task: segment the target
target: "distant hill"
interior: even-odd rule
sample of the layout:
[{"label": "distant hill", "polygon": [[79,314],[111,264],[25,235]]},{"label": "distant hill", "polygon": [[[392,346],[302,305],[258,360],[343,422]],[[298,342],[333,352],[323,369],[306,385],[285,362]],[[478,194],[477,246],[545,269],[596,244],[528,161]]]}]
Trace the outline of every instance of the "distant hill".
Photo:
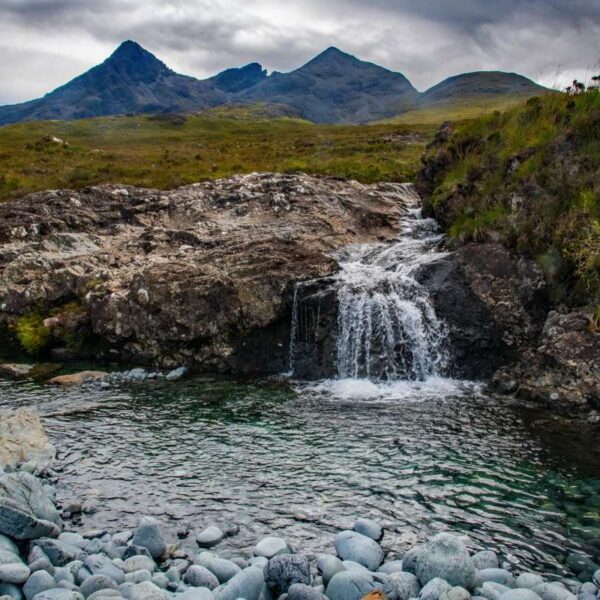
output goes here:
[{"label": "distant hill", "polygon": [[194,78],[175,73],[153,55],[134,42],[126,41],[120,45],[107,60],[43,97],[39,99],[17,105],[0,107],[0,124],[28,120],[59,119],[66,120],[109,115],[134,113],[189,112],[212,107],[227,102],[227,94],[209,81],[200,81]]},{"label": "distant hill", "polygon": [[522,98],[545,93],[547,89],[518,74],[495,72],[475,72],[452,77],[420,94],[404,75],[361,60],[334,47],[329,48],[298,69],[288,73],[273,72],[270,77],[260,64],[252,63],[240,68],[230,68],[204,81],[178,74],[134,41],[126,41],[105,61],[42,98],[11,106],[0,106],[0,125],[29,120],[68,120],[92,117],[128,114],[193,113],[221,106],[262,105],[274,105],[276,114],[288,113],[319,123],[362,123],[393,118],[413,122],[423,119],[427,122],[439,121],[441,115],[460,113],[469,107],[466,116],[475,116],[484,110],[502,107]]},{"label": "distant hill", "polygon": [[525,98],[546,93],[548,89],[541,86],[520,74],[495,71],[482,71],[457,75],[446,79],[440,83],[428,89],[420,96],[419,103],[422,106],[443,102],[454,102],[470,98],[511,97]]},{"label": "distant hill", "polygon": [[416,104],[419,94],[404,75],[390,71],[374,64],[362,61],[335,48],[331,47],[300,68],[290,73],[276,73],[239,95],[238,100],[248,102],[272,102],[289,105],[297,109],[303,117],[316,122],[366,122],[384,118],[404,111]]}]

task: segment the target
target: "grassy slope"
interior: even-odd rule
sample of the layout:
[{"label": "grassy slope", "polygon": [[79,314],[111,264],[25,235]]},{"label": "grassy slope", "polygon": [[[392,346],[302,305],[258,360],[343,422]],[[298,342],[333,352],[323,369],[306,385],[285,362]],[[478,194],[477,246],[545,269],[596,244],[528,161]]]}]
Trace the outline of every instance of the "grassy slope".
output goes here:
[{"label": "grassy slope", "polygon": [[[101,118],[72,121],[27,122],[0,128],[0,201],[41,189],[83,186],[111,182],[165,188],[252,171],[287,171],[300,170],[312,173],[352,177],[364,182],[383,180],[409,180],[414,177],[425,143],[433,135],[434,127],[385,124],[358,127],[318,125],[294,118],[262,118],[260,107],[255,110],[244,109],[220,110],[178,120],[157,120],[147,116]],[[46,135],[53,135],[68,142],[68,147],[38,142]]]},{"label": "grassy slope", "polygon": [[552,95],[533,99],[502,114],[496,113],[456,125],[427,150],[425,168],[420,177],[420,185],[429,192],[429,208],[444,222],[452,236],[461,240],[499,239],[508,246],[538,259],[553,284],[555,300],[600,305],[600,90],[578,96]]},{"label": "grassy slope", "polygon": [[441,101],[409,111],[397,117],[384,121],[388,123],[407,124],[440,124],[446,121],[464,120],[477,118],[494,111],[505,111],[525,101],[522,96],[510,96],[502,98],[494,97],[490,98],[482,97],[464,98],[459,102],[451,100]]}]

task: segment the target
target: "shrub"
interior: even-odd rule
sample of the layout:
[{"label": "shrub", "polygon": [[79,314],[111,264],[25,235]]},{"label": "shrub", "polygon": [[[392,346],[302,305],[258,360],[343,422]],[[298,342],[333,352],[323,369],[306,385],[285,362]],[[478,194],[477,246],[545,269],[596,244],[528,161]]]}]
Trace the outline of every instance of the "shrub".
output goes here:
[{"label": "shrub", "polygon": [[48,329],[44,324],[44,318],[36,312],[21,316],[17,320],[14,327],[17,338],[23,349],[29,354],[33,355],[37,354],[47,346],[50,337],[50,333]]}]

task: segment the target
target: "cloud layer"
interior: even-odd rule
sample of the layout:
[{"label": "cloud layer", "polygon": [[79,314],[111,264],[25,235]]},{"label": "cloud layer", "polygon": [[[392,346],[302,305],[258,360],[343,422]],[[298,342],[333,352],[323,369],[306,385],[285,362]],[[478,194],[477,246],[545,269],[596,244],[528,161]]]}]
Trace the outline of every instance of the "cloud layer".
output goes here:
[{"label": "cloud layer", "polygon": [[518,71],[548,86],[590,76],[600,60],[600,2],[596,0],[440,0],[285,0],[169,0],[1,0],[0,5],[0,104],[18,102],[41,96],[104,59],[123,40],[133,38],[175,70],[202,78],[232,66],[258,61],[270,70],[293,70],[332,44],[361,58],[404,73],[421,90],[453,74],[481,69]]}]

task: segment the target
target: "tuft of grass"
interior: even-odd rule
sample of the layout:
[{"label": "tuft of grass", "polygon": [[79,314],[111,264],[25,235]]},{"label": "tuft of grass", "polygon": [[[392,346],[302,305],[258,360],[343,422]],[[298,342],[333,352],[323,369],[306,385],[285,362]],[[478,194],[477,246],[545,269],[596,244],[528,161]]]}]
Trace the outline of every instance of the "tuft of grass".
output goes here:
[{"label": "tuft of grass", "polygon": [[15,322],[14,329],[17,338],[24,351],[31,355],[36,355],[46,347],[50,338],[50,333],[48,329],[44,324],[44,318],[38,313],[30,313],[19,317]]}]

